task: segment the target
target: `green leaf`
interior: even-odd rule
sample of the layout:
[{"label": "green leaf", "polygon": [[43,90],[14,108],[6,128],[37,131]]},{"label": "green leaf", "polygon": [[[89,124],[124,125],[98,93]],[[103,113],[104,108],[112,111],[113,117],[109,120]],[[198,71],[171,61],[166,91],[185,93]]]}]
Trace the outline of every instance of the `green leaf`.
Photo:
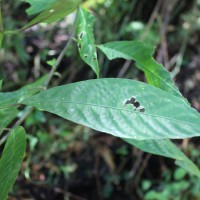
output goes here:
[{"label": "green leaf", "polygon": [[47,77],[47,75],[45,75],[33,83],[27,85],[16,91],[10,92],[0,92],[0,109],[5,108],[12,105],[16,104],[20,102],[26,98],[31,96],[39,92],[40,92]]},{"label": "green leaf", "polygon": [[200,172],[197,166],[189,159],[185,155],[178,147],[169,140],[168,139],[158,140],[136,140],[132,139],[122,138],[123,140],[132,145],[146,152],[162,156],[167,157],[174,159],[176,159],[176,161],[175,163],[183,168],[188,172],[199,177],[200,177]]},{"label": "green leaf", "polygon": [[46,63],[52,67],[55,65],[56,61],[56,59],[54,58],[53,59],[46,61],[48,62]]},{"label": "green leaf", "polygon": [[0,162],[0,198],[1,200],[5,200],[7,197],[8,193],[11,189],[16,179],[22,164],[23,158],[25,152],[26,144],[26,136],[25,131],[22,127],[18,127],[14,129],[13,129],[10,134],[8,138],[1,157]]},{"label": "green leaf", "polygon": [[[63,18],[74,11],[78,6],[80,2],[80,0],[55,0],[53,1],[51,0],[49,4],[49,2],[47,3],[49,6],[46,5],[45,8],[47,9],[42,8],[38,10],[43,10],[43,11],[21,29],[26,29],[30,27],[39,23],[50,23],[55,22]],[[32,4],[32,6],[34,5],[33,9],[29,8],[28,12],[34,14],[32,13],[36,13],[35,9],[36,10],[39,6],[39,5],[40,4],[36,5],[38,1],[34,1],[28,0],[28,2]],[[43,1],[39,3],[41,4],[40,5],[44,4],[44,1]],[[31,11],[29,10],[31,9]]]},{"label": "green leaf", "polygon": [[183,159],[181,160],[177,160],[176,159],[175,164],[183,168],[190,173],[195,175],[199,177],[200,179],[200,172],[198,167],[186,156],[185,155],[184,153],[183,155]]},{"label": "green leaf", "polygon": [[[19,103],[25,99],[26,98],[33,95],[34,94],[38,92],[34,92],[37,90],[33,90],[33,94],[32,91],[26,91],[28,90],[23,91],[21,90],[17,90],[19,91],[7,92],[0,92],[0,109],[4,109],[10,106],[14,106],[14,105]],[[39,91],[38,89],[37,91]]]},{"label": "green leaf", "polygon": [[[131,144],[136,147],[143,150],[144,151],[149,153],[158,155],[170,158],[181,160],[183,159],[182,156],[183,153],[169,140],[168,139],[154,140],[135,140],[133,139],[121,138],[125,141],[130,144]],[[161,143],[162,145],[162,146],[160,145]]]},{"label": "green leaf", "polygon": [[[150,46],[138,41],[114,41],[116,42],[111,42],[101,45],[96,46],[110,59],[110,60],[118,58],[123,58],[128,60],[132,60],[136,61],[136,66],[143,71],[144,71],[145,75],[146,78],[149,84],[164,90],[177,96],[182,98],[182,95],[174,84],[170,76],[170,74],[162,65],[157,63],[152,56],[153,52],[154,49]],[[184,101],[186,102],[185,98]]]},{"label": "green leaf", "polygon": [[[145,72],[146,80],[147,78],[148,83],[165,91],[175,95],[182,98],[181,94],[175,86],[170,76],[170,73],[165,70],[162,65],[157,63],[152,56],[153,52],[153,48],[143,43],[136,41],[123,41],[119,42],[112,42],[102,45],[97,46],[106,54],[109,59],[122,58],[136,61],[136,66],[140,69]],[[199,176],[200,172],[196,165],[183,154],[170,140],[167,139],[163,140],[146,140],[142,141],[134,140],[124,140],[131,144],[144,151],[158,155],[165,156],[171,158],[177,159],[176,164],[182,167],[191,173],[195,174],[195,175]],[[183,100],[188,104],[188,103],[184,98]]]},{"label": "green leaf", "polygon": [[48,2],[45,0],[26,0],[24,1],[30,4],[30,6],[26,11],[28,15],[34,15],[48,9],[50,6],[51,8],[52,3],[53,3],[57,0],[48,0]]},{"label": "green leaf", "polygon": [[96,48],[94,44],[93,26],[94,22],[94,16],[85,10],[80,7],[79,7],[77,19],[76,32],[77,43],[80,56],[84,62],[90,66],[96,74],[98,78],[99,76],[99,67],[97,57]]},{"label": "green leaf", "polygon": [[186,171],[182,168],[177,168],[175,171],[174,175],[174,179],[177,181],[181,181],[179,180],[184,179],[185,175],[186,175]]},{"label": "green leaf", "polygon": [[[125,79],[110,79],[104,79],[83,81],[54,88],[40,93],[23,101],[23,104],[34,106],[38,108],[58,115],[62,117],[78,123],[92,128],[96,130],[112,134],[118,137],[142,140],[152,139],[181,138],[200,136],[200,116],[198,112],[187,105],[183,103],[181,99],[164,91],[141,82]],[[134,97],[138,103],[131,104]]]},{"label": "green leaf", "polygon": [[17,115],[18,113],[18,109],[14,107],[6,109],[0,109],[0,136],[3,131],[3,129],[7,127]]}]

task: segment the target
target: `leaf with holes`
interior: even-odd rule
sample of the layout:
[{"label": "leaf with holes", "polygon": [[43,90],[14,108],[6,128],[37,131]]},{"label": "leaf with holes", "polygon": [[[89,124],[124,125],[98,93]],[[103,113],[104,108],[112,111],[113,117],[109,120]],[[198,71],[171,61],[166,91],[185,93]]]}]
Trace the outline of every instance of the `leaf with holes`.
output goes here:
[{"label": "leaf with holes", "polygon": [[94,22],[94,16],[80,7],[79,7],[77,19],[76,32],[77,43],[80,56],[84,62],[88,64],[94,71],[96,74],[98,78],[99,76],[99,67],[97,57],[96,48],[94,44],[93,26]]},{"label": "leaf with holes", "polygon": [[[122,41],[118,42],[112,42],[102,45],[97,46],[106,54],[109,59],[122,58],[130,60],[135,60],[137,65],[139,69],[143,70],[147,79],[148,83],[165,91],[180,97],[184,101],[187,103],[186,99],[183,99],[181,94],[175,86],[170,76],[169,72],[166,71],[161,64],[159,64],[154,60],[152,56],[153,52],[153,48],[149,46],[138,41]],[[199,176],[199,171],[197,167],[191,160],[189,160],[170,140],[166,139],[164,140],[145,140],[141,141],[137,140],[125,140],[129,143],[144,151],[155,154],[177,159],[176,164],[183,167],[188,171],[198,176]],[[134,99],[130,99],[130,101],[134,101]],[[132,103],[128,102],[126,103]]]},{"label": "leaf with holes", "polygon": [[164,90],[173,94],[181,98],[184,102],[189,103],[186,101],[187,100],[182,98],[182,95],[174,84],[170,76],[170,74],[167,70],[166,71],[162,65],[157,63],[152,56],[153,52],[153,48],[150,46],[141,42],[137,41],[114,41],[116,42],[111,42],[101,45],[96,46],[110,59],[110,60],[118,58],[123,58],[128,60],[132,60],[136,61],[136,66],[143,71],[144,71],[145,75],[146,78],[149,84]]},{"label": "leaf with holes", "polygon": [[[184,102],[188,103],[182,96],[181,94],[175,86],[170,76],[170,73],[165,70],[162,65],[157,63],[152,56],[153,52],[153,48],[145,44],[138,41],[120,41],[116,42],[112,42],[102,45],[97,46],[106,54],[109,59],[122,58],[130,60],[134,60],[139,69],[143,70],[147,79],[148,83],[165,91],[175,95],[181,98]],[[176,164],[183,167],[188,171],[198,176],[199,176],[199,171],[197,167],[194,163],[187,158],[170,140],[167,139],[163,140],[145,140],[141,141],[137,140],[126,140],[127,142],[144,151],[147,152],[172,158],[177,159]]]},{"label": "leaf with holes", "polygon": [[199,177],[200,177],[200,172],[197,166],[188,158],[186,156],[179,148],[169,140],[168,139],[156,140],[136,140],[132,139],[122,138],[123,140],[132,145],[146,152],[150,153],[167,157],[174,159],[176,159],[176,161],[175,163],[183,168],[190,173]]},{"label": "leaf with holes", "polygon": [[[41,8],[38,10],[43,11],[38,15],[26,25],[21,29],[26,29],[32,26],[42,22],[45,23],[51,23],[59,20],[63,18],[74,11],[78,6],[80,2],[80,0],[56,0],[52,1],[52,0],[46,4],[49,4],[44,7],[47,9]],[[34,5],[33,9],[29,9],[28,12],[34,14],[32,13],[36,13],[35,9],[39,7],[39,3],[37,6],[35,0],[31,1],[32,0],[28,0],[29,4],[30,2],[32,6]],[[41,5],[45,2],[41,1],[40,4]]]},{"label": "leaf with holes", "polygon": [[[187,105],[183,103],[181,99],[164,91],[141,82],[125,79],[112,79],[107,79],[91,80],[79,82],[58,87],[45,91],[23,101],[23,104],[34,106],[38,108],[58,115],[62,117],[78,123],[92,128],[96,130],[112,134],[118,137],[136,139],[140,140],[172,138],[184,138],[198,136],[200,135],[200,116],[198,112]],[[139,107],[135,108],[132,104],[127,104],[127,101],[130,101],[133,96],[139,104]],[[140,110],[144,107],[144,111]]]},{"label": "leaf with holes", "polygon": [[25,131],[22,126],[14,129],[13,128],[8,138],[1,157],[0,162],[0,198],[1,200],[5,200],[9,191],[10,191],[18,174],[21,167],[26,146],[26,136]]}]

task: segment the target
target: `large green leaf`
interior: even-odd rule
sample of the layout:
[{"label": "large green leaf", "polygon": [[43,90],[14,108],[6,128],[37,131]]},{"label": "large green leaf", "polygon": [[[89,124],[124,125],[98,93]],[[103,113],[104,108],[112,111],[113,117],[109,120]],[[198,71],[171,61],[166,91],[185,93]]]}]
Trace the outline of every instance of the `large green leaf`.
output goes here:
[{"label": "large green leaf", "polygon": [[26,146],[26,136],[25,131],[23,127],[19,127],[12,130],[8,138],[1,157],[0,162],[0,198],[1,200],[5,200],[9,191],[10,191],[20,170],[24,155]]},{"label": "large green leaf", "polygon": [[[26,29],[34,25],[42,22],[45,23],[51,23],[59,20],[63,18],[74,11],[78,6],[80,2],[80,0],[52,0],[49,2],[46,1],[48,5],[46,5],[43,9],[42,7],[38,10],[43,11],[38,15],[26,25],[21,29]],[[40,1],[38,5],[36,5],[38,1],[32,0],[33,1],[29,0],[27,1],[33,6],[32,10],[30,7],[28,11],[28,12],[32,14],[36,13],[36,10],[39,6],[40,5],[44,4],[44,1]],[[44,9],[45,8],[47,9]]]},{"label": "large green leaf", "polygon": [[[157,63],[152,56],[153,52],[153,48],[143,43],[136,41],[122,41],[118,42],[112,42],[102,45],[97,46],[106,54],[109,59],[122,58],[135,61],[138,68],[145,72],[145,75],[147,79],[148,83],[163,90],[182,98],[181,94],[175,86],[170,76],[170,73],[165,70],[162,65]],[[195,164],[186,157],[171,141],[167,139],[163,140],[142,140],[144,141],[126,139],[126,141],[131,144],[144,151],[158,155],[166,156],[166,157],[177,159],[179,160],[175,163],[185,168],[188,171],[198,176],[200,172]],[[187,102],[184,98],[183,101]]]},{"label": "large green leaf", "polygon": [[110,42],[102,45],[98,45],[98,48],[111,60],[117,58],[123,58],[128,60],[132,60],[136,61],[136,66],[143,71],[144,71],[145,75],[146,78],[149,84],[164,90],[173,94],[180,97],[186,102],[187,101],[183,99],[181,94],[177,88],[174,84],[170,76],[170,74],[162,65],[157,63],[152,56],[153,52],[154,49],[150,46],[138,41],[116,41],[114,42]]},{"label": "large green leaf", "polygon": [[18,113],[18,109],[14,107],[6,109],[0,109],[0,136],[1,134],[2,133],[4,128],[6,128],[17,115]]},{"label": "large green leaf", "polygon": [[129,139],[123,138],[126,142],[146,152],[150,153],[167,157],[171,158],[176,159],[176,162],[175,163],[183,168],[190,173],[199,177],[200,177],[200,172],[198,168],[191,160],[187,158],[183,152],[181,152],[179,148],[168,139],[158,140],[139,140]]},{"label": "large green leaf", "polygon": [[83,61],[89,65],[94,71],[96,74],[98,78],[99,76],[99,67],[97,57],[96,48],[94,44],[93,26],[94,22],[94,16],[85,10],[80,7],[79,7],[77,19],[76,32],[77,43],[79,52],[81,57]]},{"label": "large green leaf", "polygon": [[[101,79],[97,80],[91,80],[80,82],[54,88],[40,93],[23,101],[22,104],[30,105],[58,115],[65,118],[92,128],[96,130],[112,134],[119,137],[136,139],[140,140],[172,138],[182,138],[198,136],[200,135],[200,116],[198,112],[187,105],[183,103],[181,99],[164,91],[141,82],[125,79]],[[135,98],[138,103],[133,103],[133,98]]]},{"label": "large green leaf", "polygon": [[47,75],[45,75],[33,83],[27,85],[16,91],[10,92],[0,92],[0,109],[5,108],[12,105],[16,104],[20,102],[26,98],[31,96],[39,92],[40,92],[47,77]]}]

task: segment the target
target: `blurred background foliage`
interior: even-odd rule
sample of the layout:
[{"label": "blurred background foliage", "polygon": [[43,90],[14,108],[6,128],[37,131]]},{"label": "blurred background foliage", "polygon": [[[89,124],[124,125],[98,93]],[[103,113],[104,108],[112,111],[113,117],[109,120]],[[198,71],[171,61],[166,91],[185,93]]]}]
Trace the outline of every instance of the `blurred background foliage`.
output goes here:
[{"label": "blurred background foliage", "polygon": [[[19,176],[9,197],[10,200],[20,199],[53,200],[94,200],[113,199],[117,200],[152,199],[175,199],[179,200],[186,199],[199,199],[200,181],[195,177],[189,175],[182,169],[175,166],[173,160],[144,153],[131,146],[119,139],[64,120],[51,114],[38,111],[34,111],[25,120],[24,125],[28,133],[27,138],[28,144],[26,156]],[[155,52],[154,57],[170,71],[174,80],[183,94],[190,102],[193,107],[200,111],[200,0],[145,0],[141,1],[135,0],[87,0],[82,3],[83,8],[90,10],[96,18],[94,29],[96,44],[117,40],[140,40],[155,46]],[[72,27],[75,14],[71,14],[59,22],[47,25],[41,24],[33,27],[17,35],[9,35],[4,38],[3,47],[0,51],[0,79],[3,79],[2,91],[12,91],[36,80],[50,71],[51,67],[50,63],[59,55],[69,38],[69,33]],[[51,87],[78,81],[95,78],[95,74],[80,59],[75,42],[69,48],[57,71],[56,75],[51,82]],[[99,52],[98,56],[101,70],[101,77],[120,77],[145,81],[144,74],[134,67],[134,63],[120,59],[109,61]],[[26,24],[29,19],[25,11],[29,5],[20,0],[3,0],[4,29],[9,30],[15,30]],[[199,138],[182,140],[177,142],[184,152],[200,167],[200,155]],[[22,110],[18,117],[26,111]]]}]

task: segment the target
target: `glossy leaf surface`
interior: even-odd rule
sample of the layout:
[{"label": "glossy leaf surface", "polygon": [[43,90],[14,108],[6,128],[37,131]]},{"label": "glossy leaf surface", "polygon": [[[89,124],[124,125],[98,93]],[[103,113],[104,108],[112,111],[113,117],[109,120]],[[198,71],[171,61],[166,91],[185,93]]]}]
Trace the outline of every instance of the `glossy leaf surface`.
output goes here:
[{"label": "glossy leaf surface", "polygon": [[[138,68],[145,72],[146,80],[147,78],[148,83],[163,90],[182,98],[182,95],[174,85],[172,79],[171,81],[170,73],[165,70],[162,65],[157,63],[152,56],[153,52],[153,48],[147,45],[140,42],[134,41],[122,41],[118,42],[111,42],[104,45],[100,45],[99,48],[106,54],[109,59],[122,58],[135,61]],[[180,149],[175,146],[170,140],[166,139],[164,140],[145,140],[141,141],[137,140],[125,140],[125,141],[146,152],[171,158],[178,159],[177,164],[185,169],[191,173],[195,174],[195,175],[199,176],[199,170],[196,165],[183,154]],[[187,102],[184,98],[183,101],[187,103]]]},{"label": "glossy leaf surface", "polygon": [[19,172],[23,159],[25,151],[26,145],[26,137],[25,130],[21,127],[19,127],[12,130],[8,138],[1,157],[0,160],[0,198],[1,200],[5,200],[7,197],[8,192],[10,191]]},{"label": "glossy leaf surface", "polygon": [[[136,139],[140,140],[153,139],[176,138],[182,138],[198,136],[200,135],[200,116],[198,112],[187,105],[183,103],[181,99],[164,91],[141,82],[125,79],[99,79],[79,82],[58,87],[42,92],[22,102],[23,104],[34,106],[38,108],[58,115],[62,117],[78,123],[92,128],[96,130],[112,134],[119,137]],[[132,105],[133,97],[136,102]]]},{"label": "glossy leaf surface", "polygon": [[94,22],[94,16],[85,10],[80,7],[79,7],[77,19],[76,32],[76,36],[79,53],[83,61],[89,65],[93,70],[96,74],[98,78],[99,76],[99,67],[97,57],[96,48],[94,44],[93,26]]}]

